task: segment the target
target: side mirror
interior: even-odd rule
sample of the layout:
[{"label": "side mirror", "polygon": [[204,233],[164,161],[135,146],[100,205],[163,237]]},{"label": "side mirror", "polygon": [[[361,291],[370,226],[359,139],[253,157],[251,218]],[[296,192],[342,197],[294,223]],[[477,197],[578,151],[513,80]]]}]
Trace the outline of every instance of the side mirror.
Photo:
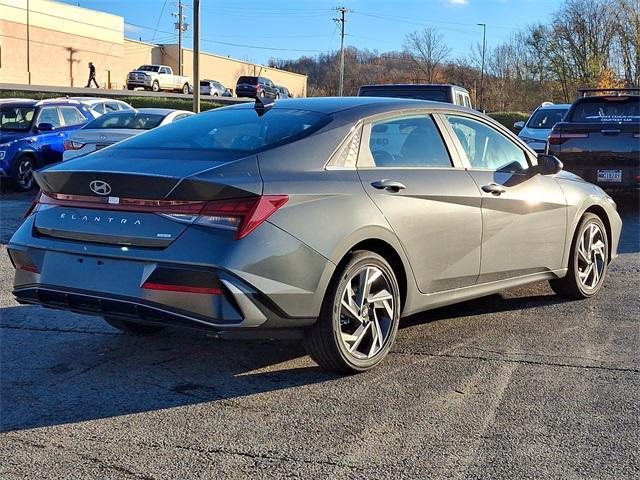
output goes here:
[{"label": "side mirror", "polygon": [[563,168],[563,163],[556,157],[552,155],[544,154],[538,154],[537,159],[538,163],[537,167],[537,171],[542,175],[551,175],[559,173]]},{"label": "side mirror", "polygon": [[525,122],[523,121],[518,121],[513,124],[513,128],[518,131],[523,129],[525,124]]},{"label": "side mirror", "polygon": [[38,131],[52,131],[54,128],[52,124],[50,123],[41,123],[36,126]]}]

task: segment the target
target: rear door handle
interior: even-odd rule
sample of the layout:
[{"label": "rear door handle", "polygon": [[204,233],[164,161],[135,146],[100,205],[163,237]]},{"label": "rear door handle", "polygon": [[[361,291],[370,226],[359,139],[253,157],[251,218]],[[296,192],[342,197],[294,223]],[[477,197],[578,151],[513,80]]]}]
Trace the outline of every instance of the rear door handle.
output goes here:
[{"label": "rear door handle", "polygon": [[502,186],[498,184],[492,183],[491,184],[485,185],[480,188],[484,191],[484,192],[494,194],[492,195],[498,196],[506,192],[506,189]]},{"label": "rear door handle", "polygon": [[401,190],[406,189],[406,186],[400,182],[388,179],[383,179],[370,183],[374,188],[384,190],[395,193]]}]

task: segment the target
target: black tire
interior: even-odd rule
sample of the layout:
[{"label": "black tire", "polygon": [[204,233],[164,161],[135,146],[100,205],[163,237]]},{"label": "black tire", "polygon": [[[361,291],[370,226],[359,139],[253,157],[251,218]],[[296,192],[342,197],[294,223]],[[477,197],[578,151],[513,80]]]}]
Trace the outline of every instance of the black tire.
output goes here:
[{"label": "black tire", "polygon": [[133,90],[136,88],[133,86],[129,86],[128,84],[127,89],[129,90]]},{"label": "black tire", "polygon": [[[558,279],[550,280],[550,285],[553,291],[560,296],[573,299],[585,299],[597,294],[602,287],[607,271],[609,259],[609,249],[607,233],[606,229],[602,221],[597,215],[590,213],[586,213],[582,218],[578,225],[573,237],[569,260],[568,271],[565,277]],[[594,224],[599,232],[598,237],[605,245],[600,249],[605,253],[601,254],[589,252],[589,257],[594,269],[598,269],[601,264],[602,269],[595,284],[591,287],[585,284],[580,280],[581,264],[588,267],[589,263],[585,262],[579,252],[582,239],[587,231],[591,229]],[[594,277],[586,277],[585,282],[589,279]]]},{"label": "black tire", "polygon": [[35,181],[33,177],[33,172],[36,168],[35,159],[29,155],[22,155],[14,163],[11,176],[11,184],[16,191],[29,191],[33,189],[35,185]]},{"label": "black tire", "polygon": [[188,84],[184,84],[182,88],[182,93],[184,94],[188,94],[189,92],[189,86]]},{"label": "black tire", "polygon": [[215,92],[211,95],[216,97],[220,95],[216,92]]},{"label": "black tire", "polygon": [[[378,254],[368,251],[358,251],[353,253],[346,265],[334,276],[325,295],[320,314],[315,324],[305,331],[304,342],[307,352],[318,365],[324,369],[347,373],[356,373],[366,371],[376,366],[386,357],[394,342],[398,326],[401,308],[399,287],[395,274],[387,261]],[[393,300],[391,307],[393,314],[393,319],[388,315],[386,334],[380,342],[381,348],[369,358],[359,358],[350,352],[342,337],[342,329],[347,327],[351,321],[342,306],[342,301],[348,285],[357,274],[368,267],[373,267],[382,273],[382,278],[387,286]],[[372,303],[365,308],[367,312],[374,310],[376,306]],[[369,343],[364,345],[365,350],[376,342],[372,339]],[[375,328],[374,322],[372,322],[371,331]],[[363,339],[359,345],[363,345]]]},{"label": "black tire", "polygon": [[160,90],[159,84],[158,81],[154,81],[152,85],[151,90],[154,92],[159,92]]},{"label": "black tire", "polygon": [[275,98],[275,100],[278,100],[280,98],[280,94],[278,93],[276,93]]},{"label": "black tire", "polygon": [[260,91],[259,95],[258,96],[262,99],[266,98],[265,97],[265,93],[264,91]]},{"label": "black tire", "polygon": [[114,317],[104,316],[103,318],[109,325],[126,333],[134,335],[150,335],[162,331],[164,327],[159,326],[136,323]]}]

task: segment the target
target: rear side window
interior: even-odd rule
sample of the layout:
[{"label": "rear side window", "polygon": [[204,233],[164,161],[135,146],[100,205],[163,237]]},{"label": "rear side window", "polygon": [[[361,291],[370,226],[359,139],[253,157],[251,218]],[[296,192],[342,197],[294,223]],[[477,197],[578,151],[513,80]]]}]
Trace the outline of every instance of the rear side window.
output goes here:
[{"label": "rear side window", "polygon": [[79,110],[74,107],[70,106],[61,106],[60,109],[64,122],[65,126],[71,126],[80,124],[85,123],[87,119]]},{"label": "rear side window", "polygon": [[372,124],[369,145],[370,152],[377,167],[451,167],[452,163],[441,136],[431,116],[412,116],[377,122]]},{"label": "rear side window", "polygon": [[385,97],[394,98],[402,98],[446,102],[450,102],[448,92],[442,89],[434,89],[414,88],[410,87],[404,88],[372,87],[362,87],[359,91],[359,96]]},{"label": "rear side window", "polygon": [[250,154],[295,141],[310,135],[330,122],[331,117],[315,112],[272,108],[261,116],[252,108],[231,108],[211,111],[189,117],[128,141],[120,148],[209,150],[240,152]]},{"label": "rear side window", "polygon": [[575,105],[571,114],[571,121],[576,122],[640,122],[640,97],[636,96],[622,96],[620,97],[591,97],[587,99],[579,101]]},{"label": "rear side window", "polygon": [[557,123],[561,121],[566,113],[567,109],[542,109],[536,111],[528,122],[527,128],[538,129],[550,129]]},{"label": "rear side window", "polygon": [[107,129],[111,128],[120,129],[125,129],[148,130],[157,127],[165,116],[156,114],[149,114],[130,112],[132,113],[123,113],[107,114],[100,117],[86,125],[84,129]]}]

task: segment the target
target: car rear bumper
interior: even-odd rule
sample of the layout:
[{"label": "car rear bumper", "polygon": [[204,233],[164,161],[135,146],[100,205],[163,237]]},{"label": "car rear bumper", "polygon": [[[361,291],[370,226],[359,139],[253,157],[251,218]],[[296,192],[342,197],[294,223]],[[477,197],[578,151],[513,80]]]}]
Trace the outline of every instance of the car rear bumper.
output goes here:
[{"label": "car rear bumper", "polygon": [[8,249],[12,262],[16,268],[13,293],[19,302],[89,314],[120,317],[145,323],[172,324],[221,330],[251,329],[300,328],[313,324],[319,312],[324,292],[335,267],[332,263],[290,235],[267,222],[245,239],[236,241],[230,232],[206,228],[188,228],[175,242],[161,248],[113,244],[102,244],[48,236],[37,233],[33,216],[28,218],[10,241]]}]

